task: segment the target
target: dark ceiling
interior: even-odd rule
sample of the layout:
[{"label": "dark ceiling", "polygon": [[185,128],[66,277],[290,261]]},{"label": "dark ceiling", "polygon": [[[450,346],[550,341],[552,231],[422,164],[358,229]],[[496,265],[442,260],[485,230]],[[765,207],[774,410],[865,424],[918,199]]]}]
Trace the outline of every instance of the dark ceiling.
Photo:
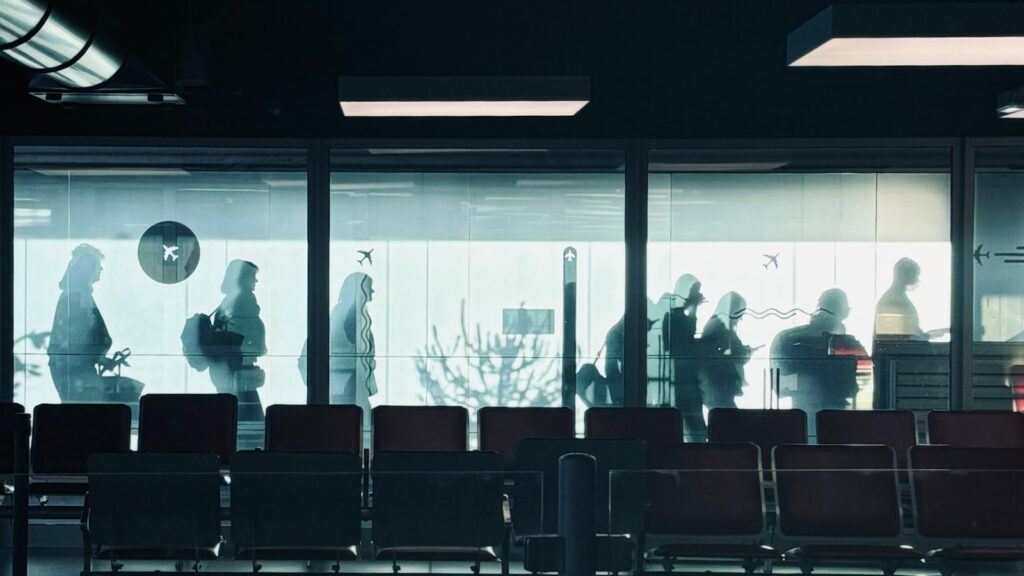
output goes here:
[{"label": "dark ceiling", "polygon": [[[183,83],[188,106],[176,108],[49,105],[27,96],[28,74],[8,61],[0,61],[0,133],[46,135],[428,137],[844,137],[1024,135],[1024,121],[999,121],[994,114],[997,93],[1024,84],[1024,68],[840,69],[790,69],[785,66],[786,34],[829,3],[822,0],[169,0],[96,0],[106,21],[112,20],[127,51],[169,84]],[[577,117],[565,119],[345,119],[338,110],[336,90],[338,74],[369,75],[589,75],[593,100]]]}]

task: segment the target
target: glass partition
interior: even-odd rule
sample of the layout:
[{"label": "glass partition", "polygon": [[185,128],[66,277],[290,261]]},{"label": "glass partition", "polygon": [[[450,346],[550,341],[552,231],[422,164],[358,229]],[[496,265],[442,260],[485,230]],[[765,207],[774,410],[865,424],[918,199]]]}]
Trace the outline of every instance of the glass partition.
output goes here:
[{"label": "glass partition", "polygon": [[1024,181],[1024,148],[1018,147],[978,148],[975,155],[975,230],[973,246],[974,298],[972,408],[1024,411],[1024,289],[1020,281],[1024,266],[1024,238],[1021,234],[1021,219],[1024,214],[1024,195],[1020,194]]},{"label": "glass partition", "polygon": [[621,151],[515,150],[336,150],[331,181],[331,291],[337,298],[331,312],[331,403],[356,403],[366,408],[382,404],[466,406],[471,413],[483,406],[560,406],[613,405],[622,404],[621,320],[624,300],[624,192],[623,159]]},{"label": "glass partition", "polygon": [[18,147],[15,152],[15,399],[30,410],[35,404],[63,402],[126,402],[136,407],[140,393],[233,393],[239,397],[239,420],[262,435],[263,407],[276,403],[304,403],[307,394],[294,368],[306,333],[306,179],[304,150]]},{"label": "glass partition", "polygon": [[756,151],[754,150],[653,151],[650,159],[648,273],[649,316],[648,401],[654,405],[674,405],[682,410],[688,439],[701,440],[706,434],[706,412],[715,407],[804,409],[813,435],[815,412],[826,409],[906,408],[923,410],[948,407],[951,254],[950,239],[950,183],[948,151],[786,150]]}]

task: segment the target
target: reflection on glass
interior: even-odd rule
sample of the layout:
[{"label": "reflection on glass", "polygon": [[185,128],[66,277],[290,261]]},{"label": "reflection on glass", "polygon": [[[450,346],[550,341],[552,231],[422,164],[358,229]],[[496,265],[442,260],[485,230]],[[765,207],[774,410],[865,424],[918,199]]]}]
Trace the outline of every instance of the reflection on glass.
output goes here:
[{"label": "reflection on glass", "polygon": [[[664,321],[693,315],[688,328],[676,327],[686,340],[689,329],[698,344],[689,349],[664,334],[675,327],[661,326],[662,342],[648,342],[649,404],[679,406],[693,423],[688,438],[700,438],[697,414],[718,405],[745,408],[804,408],[813,427],[813,412],[826,408],[869,408],[876,404],[875,376],[883,372],[908,385],[888,386],[883,406],[921,409],[948,405],[948,345],[936,341],[948,336],[950,306],[949,173],[730,173],[717,171],[701,173],[652,174],[649,178],[648,292],[653,300],[668,287],[677,287],[652,305],[672,310]],[[716,304],[714,311],[687,299],[689,287],[676,286],[683,275],[700,280],[699,293]],[[900,335],[880,359],[875,334]],[[692,392],[694,379],[702,385],[696,394]]]},{"label": "reflection on glass", "polygon": [[[332,402],[410,405],[462,405],[473,411],[482,406],[554,406],[562,403],[563,380],[575,380],[577,406],[621,404],[621,321],[624,297],[623,182],[622,174],[550,173],[368,172],[337,171],[331,178],[331,290],[341,295],[332,315],[331,350],[333,367],[355,373],[357,395],[351,395],[347,375],[339,386],[332,385]],[[577,373],[563,375],[565,303],[575,304]],[[344,286],[357,277],[372,278],[372,298],[348,300]],[[567,297],[566,284],[576,281],[575,300]],[[386,156],[378,151],[370,160]]]},{"label": "reflection on glass", "polygon": [[[294,366],[306,334],[306,173],[122,167],[103,164],[114,159],[133,162],[166,159],[158,150],[110,152],[55,148],[21,156],[16,149],[15,216],[16,353],[21,362],[15,397],[30,410],[38,403],[110,401],[136,404],[140,393],[209,393],[224,391],[239,394],[242,420],[260,420],[263,406],[278,403],[303,403],[307,395]],[[201,244],[202,258],[191,258],[173,236],[154,240],[145,234],[155,226],[157,230],[191,229],[190,242]],[[189,152],[195,162],[216,156],[200,150],[168,152],[173,159]],[[73,168],[53,167],[66,159]],[[189,274],[174,274],[187,266]],[[183,227],[156,225],[180,223]]]},{"label": "reflection on glass", "polygon": [[974,282],[974,358],[972,388],[972,408],[981,409],[1024,411],[1024,284],[1020,281],[1024,269],[1024,237],[1021,233],[1020,223],[1024,213],[1024,198],[1021,194],[1024,178],[1023,165],[1024,150],[1014,148],[977,150],[978,172],[976,176],[975,197],[975,230],[973,258]]}]

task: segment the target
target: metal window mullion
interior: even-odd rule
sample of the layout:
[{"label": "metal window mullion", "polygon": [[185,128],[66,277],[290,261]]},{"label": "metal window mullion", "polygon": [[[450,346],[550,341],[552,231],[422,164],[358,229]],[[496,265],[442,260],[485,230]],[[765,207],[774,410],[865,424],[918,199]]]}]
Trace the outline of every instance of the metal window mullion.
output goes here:
[{"label": "metal window mullion", "polygon": [[626,151],[625,176],[625,248],[626,276],[624,371],[624,402],[626,406],[641,407],[646,405],[647,381],[647,286],[648,186],[648,152],[645,141],[636,140],[630,143]]},{"label": "metal window mullion", "polygon": [[330,279],[330,159],[329,148],[324,140],[316,140],[309,145],[307,171],[307,275],[308,289],[307,312],[307,404],[329,404],[329,319],[330,299],[329,295]]}]

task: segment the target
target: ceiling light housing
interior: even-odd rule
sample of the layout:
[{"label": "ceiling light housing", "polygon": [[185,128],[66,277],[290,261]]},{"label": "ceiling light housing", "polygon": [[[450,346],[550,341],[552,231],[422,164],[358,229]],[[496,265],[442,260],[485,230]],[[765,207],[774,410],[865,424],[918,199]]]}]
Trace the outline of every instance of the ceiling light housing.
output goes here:
[{"label": "ceiling light housing", "polygon": [[590,100],[589,77],[363,77],[343,76],[338,79],[339,104],[346,117],[513,117],[536,116],[575,116]]},{"label": "ceiling light housing", "polygon": [[882,67],[905,66],[977,66],[1024,65],[1024,4],[970,3],[875,4],[835,4],[825,9],[788,35],[788,66],[797,67],[838,67],[861,66]]},{"label": "ceiling light housing", "polygon": [[998,99],[997,112],[1000,118],[1005,119],[1024,119],[1024,87],[1002,93]]}]

